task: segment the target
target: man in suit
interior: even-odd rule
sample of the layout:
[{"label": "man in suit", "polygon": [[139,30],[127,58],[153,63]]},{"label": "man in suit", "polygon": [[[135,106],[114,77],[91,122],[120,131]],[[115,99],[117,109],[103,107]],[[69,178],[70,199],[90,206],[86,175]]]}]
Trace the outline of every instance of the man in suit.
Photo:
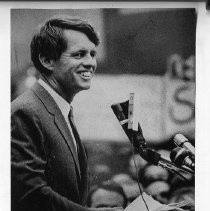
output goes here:
[{"label": "man in suit", "polygon": [[71,103],[75,95],[80,91],[89,89],[97,65],[96,60],[96,50],[99,43],[99,38],[91,25],[87,22],[78,18],[62,17],[56,17],[48,20],[34,36],[31,43],[31,57],[35,67],[40,73],[40,77],[37,83],[30,89],[14,100],[11,107],[11,203],[12,211],[78,211],[105,210],[109,211],[118,210],[122,208],[102,208],[98,209],[85,207],[88,190],[87,156],[78,134],[72,118],[72,110]]}]

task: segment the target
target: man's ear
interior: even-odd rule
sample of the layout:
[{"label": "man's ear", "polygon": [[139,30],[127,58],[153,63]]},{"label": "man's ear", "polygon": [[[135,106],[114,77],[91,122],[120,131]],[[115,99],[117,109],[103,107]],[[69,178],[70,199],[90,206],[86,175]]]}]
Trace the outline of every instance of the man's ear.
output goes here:
[{"label": "man's ear", "polygon": [[39,60],[42,65],[47,69],[53,71],[54,69],[53,63],[54,65],[53,60],[49,60],[48,58],[44,57],[43,58],[40,54],[39,56]]}]

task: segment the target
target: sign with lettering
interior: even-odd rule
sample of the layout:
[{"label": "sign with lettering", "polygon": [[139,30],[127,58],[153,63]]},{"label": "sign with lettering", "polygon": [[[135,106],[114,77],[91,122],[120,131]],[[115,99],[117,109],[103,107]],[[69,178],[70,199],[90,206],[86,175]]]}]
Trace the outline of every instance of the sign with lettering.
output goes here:
[{"label": "sign with lettering", "polygon": [[186,59],[182,58],[179,54],[173,54],[168,59],[168,65],[167,72],[165,76],[165,104],[166,102],[165,111],[165,123],[166,121],[165,128],[166,134],[170,134],[173,132],[182,132],[188,135],[194,139],[195,121],[195,59],[194,55],[193,55]]}]

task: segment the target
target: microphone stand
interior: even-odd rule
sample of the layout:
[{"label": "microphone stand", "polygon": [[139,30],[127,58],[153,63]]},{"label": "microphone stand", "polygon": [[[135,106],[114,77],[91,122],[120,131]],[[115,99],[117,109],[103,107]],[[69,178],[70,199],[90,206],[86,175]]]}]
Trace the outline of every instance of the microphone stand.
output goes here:
[{"label": "microphone stand", "polygon": [[132,137],[128,138],[130,139],[130,141],[141,157],[147,161],[148,162],[154,165],[160,166],[174,172],[181,172],[190,174],[194,176],[194,172],[192,170],[188,168],[183,166],[179,167],[177,166],[172,162],[167,159],[157,152],[151,149],[150,149],[146,146],[146,142],[143,136],[143,134],[139,122],[138,124],[138,131],[132,131],[134,130],[129,131],[130,135],[132,132]]},{"label": "microphone stand", "polygon": [[128,110],[129,100],[124,102],[111,105],[111,107],[113,111],[120,123],[124,131],[125,132],[134,148],[138,151],[139,155],[148,162],[152,164],[160,166],[169,170],[177,173],[180,175],[179,171],[190,174],[194,176],[194,172],[190,169],[186,167],[178,167],[173,163],[160,155],[159,153],[152,150],[147,147],[145,138],[144,137],[139,122],[138,125],[138,131],[135,131],[131,129],[128,129],[128,125],[129,119],[125,117],[128,117]]},{"label": "microphone stand", "polygon": [[192,170],[186,167],[182,166],[183,167],[178,167],[173,163],[165,158],[161,156],[161,160],[159,161],[158,165],[169,170],[172,170],[172,172],[176,172],[176,173],[180,171],[184,173],[186,173],[190,174],[194,176],[195,174]]}]

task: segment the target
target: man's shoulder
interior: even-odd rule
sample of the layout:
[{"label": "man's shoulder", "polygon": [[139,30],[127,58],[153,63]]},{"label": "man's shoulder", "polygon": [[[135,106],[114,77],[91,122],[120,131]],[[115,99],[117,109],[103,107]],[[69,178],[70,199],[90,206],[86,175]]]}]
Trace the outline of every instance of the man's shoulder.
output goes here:
[{"label": "man's shoulder", "polygon": [[42,86],[37,83],[35,85],[12,101],[11,106],[11,113],[12,115],[18,111],[24,111],[24,113],[30,113],[28,114],[36,113],[39,115],[43,115],[47,112],[52,113],[57,112],[59,109],[52,97]]},{"label": "man's shoulder", "polygon": [[13,112],[17,110],[30,108],[38,106],[38,100],[36,96],[32,90],[28,90],[26,91],[20,95],[11,102],[11,111]]}]

